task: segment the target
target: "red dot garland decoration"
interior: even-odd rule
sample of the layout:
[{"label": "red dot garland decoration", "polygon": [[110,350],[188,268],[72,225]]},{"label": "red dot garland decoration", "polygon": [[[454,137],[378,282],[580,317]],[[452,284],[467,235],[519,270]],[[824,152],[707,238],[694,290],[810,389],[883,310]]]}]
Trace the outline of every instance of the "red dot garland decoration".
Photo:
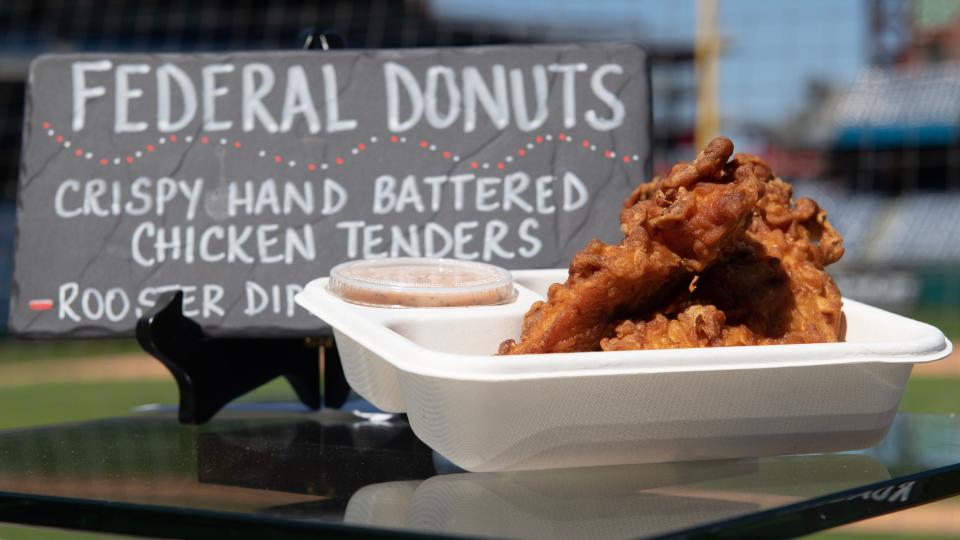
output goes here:
[{"label": "red dot garland decoration", "polygon": [[[505,170],[519,158],[525,158],[540,145],[574,142],[574,138],[562,131],[555,135],[547,133],[534,136],[518,148],[514,154],[507,154],[500,161],[488,162],[469,161],[468,167],[474,170],[495,167],[499,170]],[[112,157],[99,155],[96,160],[101,166],[132,164],[158,149],[154,143],[149,143],[129,155]],[[416,142],[420,149],[446,160],[460,161],[460,156],[451,150],[440,148],[424,138]],[[298,163],[293,160],[285,163],[282,154],[272,154],[272,160],[276,165],[293,168],[301,167],[310,172],[315,172],[319,169],[326,170],[328,165],[314,162]],[[611,148],[599,149],[586,138],[580,140],[581,151],[598,152],[605,158],[613,160],[619,155]],[[63,135],[56,133],[51,122],[44,122],[40,125],[45,129],[47,135],[64,148],[70,148],[72,142]],[[159,137],[156,142],[162,145],[182,143],[192,143],[195,138],[191,135],[181,136],[177,134],[171,134],[164,137]],[[370,144],[377,144],[382,140],[375,136],[370,136],[367,142],[360,142],[352,147],[351,153],[356,156],[365,151]],[[219,138],[219,146],[230,146],[238,152],[246,146],[239,140],[229,141],[225,138]],[[625,154],[620,156],[623,166],[641,162],[637,154]],[[77,148],[71,152],[75,158],[89,160],[95,157],[93,153]],[[408,143],[407,138],[401,135],[391,134],[385,139],[394,144]],[[338,166],[345,166],[347,161],[344,156],[335,156],[334,163]],[[202,145],[211,145],[209,135],[203,135],[197,138]],[[266,157],[267,151],[262,149],[256,152],[261,157]]]}]

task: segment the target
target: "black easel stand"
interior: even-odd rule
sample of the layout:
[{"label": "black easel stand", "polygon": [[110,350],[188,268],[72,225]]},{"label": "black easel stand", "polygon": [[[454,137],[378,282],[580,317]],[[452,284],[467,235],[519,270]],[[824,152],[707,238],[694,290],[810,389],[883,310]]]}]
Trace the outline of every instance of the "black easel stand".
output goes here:
[{"label": "black easel stand", "polygon": [[[180,394],[179,421],[185,424],[204,424],[229,402],[279,376],[286,377],[302,403],[312,409],[320,409],[321,403],[319,346],[324,348],[324,386],[322,400],[325,407],[336,408],[345,403],[350,389],[345,379],[338,352],[332,337],[313,345],[304,339],[265,339],[259,338],[217,339],[204,335],[200,325],[184,316],[182,310],[182,291],[161,295],[153,309],[138,321],[136,331],[137,339],[142,348],[166,366],[176,379]],[[300,39],[304,49],[325,50],[343,47],[343,39],[331,32],[320,32],[311,28],[301,32]]]},{"label": "black easel stand", "polygon": [[153,309],[138,321],[136,332],[139,345],[168,368],[176,380],[180,394],[179,421],[186,424],[201,424],[207,422],[227,403],[279,376],[286,377],[302,403],[312,409],[319,409],[321,404],[320,385],[319,350],[302,339],[259,339],[255,338],[217,339],[205,336],[200,326],[182,314],[183,292],[177,291],[162,295]]}]

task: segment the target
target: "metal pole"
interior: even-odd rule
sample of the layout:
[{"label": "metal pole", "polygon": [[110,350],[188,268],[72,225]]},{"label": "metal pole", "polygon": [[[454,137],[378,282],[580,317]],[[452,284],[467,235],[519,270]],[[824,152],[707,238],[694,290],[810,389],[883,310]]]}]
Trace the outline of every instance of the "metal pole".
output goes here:
[{"label": "metal pole", "polygon": [[719,110],[717,96],[717,68],[720,44],[716,29],[716,0],[697,0],[697,21],[695,45],[695,66],[697,81],[697,107],[695,133],[695,144],[697,149],[703,149],[712,138],[718,135],[720,127]]}]

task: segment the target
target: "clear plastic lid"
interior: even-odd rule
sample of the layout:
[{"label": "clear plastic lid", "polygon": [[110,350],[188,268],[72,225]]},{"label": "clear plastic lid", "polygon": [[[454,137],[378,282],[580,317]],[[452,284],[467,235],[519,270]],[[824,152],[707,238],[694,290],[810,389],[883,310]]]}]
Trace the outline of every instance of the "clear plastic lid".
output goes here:
[{"label": "clear plastic lid", "polygon": [[365,305],[387,307],[457,307],[504,304],[513,301],[516,297],[512,276],[507,270],[490,264],[439,258],[415,258],[411,257],[352,261],[335,266],[331,271],[328,289],[347,302]]}]

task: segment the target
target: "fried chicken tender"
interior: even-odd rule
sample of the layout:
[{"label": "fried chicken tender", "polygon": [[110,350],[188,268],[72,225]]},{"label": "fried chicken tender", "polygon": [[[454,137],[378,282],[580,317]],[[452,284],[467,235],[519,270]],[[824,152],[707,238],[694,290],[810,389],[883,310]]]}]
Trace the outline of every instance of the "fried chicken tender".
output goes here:
[{"label": "fried chicken tender", "polygon": [[723,169],[732,153],[733,145],[729,139],[718,137],[711,141],[693,162],[675,164],[667,178],[659,177],[650,182],[640,184],[627,198],[624,203],[624,208],[629,208],[635,205],[638,201],[652,198],[660,191],[676,189],[682,187],[686,187],[695,182],[711,178]]},{"label": "fried chicken tender", "polygon": [[723,169],[734,147],[728,139],[717,138],[694,161],[676,168],[663,182],[668,188],[637,199],[621,212],[621,229],[625,238],[616,246],[593,240],[573,258],[566,283],[551,285],[546,302],[536,302],[525,316],[519,343],[509,339],[500,345],[499,354],[520,354],[600,350],[601,339],[612,334],[614,322],[665,307],[682,292],[694,274],[704,271],[740,238],[747,227],[758,201],[758,181],[751,167],[742,167],[724,176]]},{"label": "fried chicken tender", "polygon": [[[749,166],[760,181],[761,194],[748,229],[724,258],[698,277],[692,288],[661,313],[648,313],[644,319],[624,321],[614,329],[613,336],[601,341],[602,350],[626,350],[692,347],[832,342],[841,340],[842,308],[839,289],[824,269],[843,255],[842,238],[827,220],[827,215],[813,200],[803,198],[793,201],[791,185],[773,175],[768,166],[756,156],[739,154],[725,167],[726,174]],[[656,196],[649,190],[635,192],[637,201],[652,200]]]}]

